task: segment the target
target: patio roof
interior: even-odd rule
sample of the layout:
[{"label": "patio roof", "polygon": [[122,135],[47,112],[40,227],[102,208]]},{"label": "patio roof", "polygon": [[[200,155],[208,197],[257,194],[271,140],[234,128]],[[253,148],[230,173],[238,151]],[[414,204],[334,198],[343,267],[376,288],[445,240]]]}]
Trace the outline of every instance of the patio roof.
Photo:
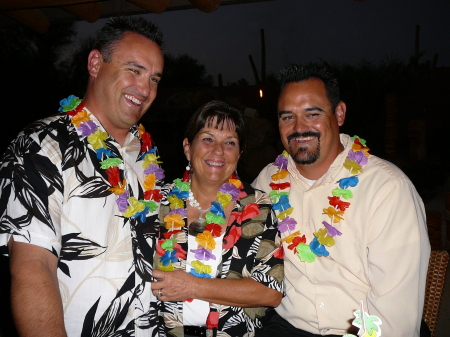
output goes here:
[{"label": "patio roof", "polygon": [[40,33],[45,33],[51,22],[67,20],[94,22],[101,18],[122,15],[131,15],[153,13],[159,14],[168,11],[187,9],[191,9],[195,8],[203,12],[208,13],[215,11],[219,6],[239,4],[267,1],[275,1],[273,0],[109,0],[105,1],[85,0],[0,0],[0,27],[3,27],[19,23],[29,27],[34,30]]}]

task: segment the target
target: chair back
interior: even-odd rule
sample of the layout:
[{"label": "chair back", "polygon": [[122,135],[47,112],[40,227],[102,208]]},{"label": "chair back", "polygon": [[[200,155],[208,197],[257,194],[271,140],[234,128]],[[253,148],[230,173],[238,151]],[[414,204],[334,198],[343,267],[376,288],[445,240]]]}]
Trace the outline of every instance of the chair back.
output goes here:
[{"label": "chair back", "polygon": [[431,337],[434,337],[439,314],[445,282],[447,269],[449,258],[449,252],[442,250],[432,250],[431,252],[427,275],[424,306],[423,314],[422,318],[427,324],[431,332]]}]

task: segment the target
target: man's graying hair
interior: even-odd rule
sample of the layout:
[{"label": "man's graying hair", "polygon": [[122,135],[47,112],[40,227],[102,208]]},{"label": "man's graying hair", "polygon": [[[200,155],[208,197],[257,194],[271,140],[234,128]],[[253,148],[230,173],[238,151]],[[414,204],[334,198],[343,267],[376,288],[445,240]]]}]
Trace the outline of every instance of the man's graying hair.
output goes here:
[{"label": "man's graying hair", "polygon": [[96,36],[93,48],[100,51],[105,62],[110,62],[116,43],[120,41],[125,32],[133,32],[141,35],[154,42],[162,49],[163,40],[161,31],[159,29],[155,24],[140,17],[129,17],[123,16],[109,19],[107,23],[100,29]]},{"label": "man's graying hair", "polygon": [[292,64],[286,67],[281,70],[278,78],[280,83],[280,93],[286,85],[292,82],[300,82],[311,79],[316,79],[321,80],[324,84],[328,100],[330,101],[332,111],[334,112],[340,100],[340,94],[339,85],[336,77],[327,66],[314,63],[302,64],[304,65]]}]

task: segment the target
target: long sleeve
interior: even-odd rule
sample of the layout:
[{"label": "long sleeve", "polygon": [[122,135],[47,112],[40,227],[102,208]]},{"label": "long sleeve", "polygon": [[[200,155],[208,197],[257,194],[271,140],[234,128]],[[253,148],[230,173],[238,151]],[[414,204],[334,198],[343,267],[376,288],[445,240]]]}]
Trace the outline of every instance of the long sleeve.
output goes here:
[{"label": "long sleeve", "polygon": [[370,214],[367,249],[368,253],[368,277],[371,286],[367,296],[368,307],[370,314],[378,316],[382,321],[382,334],[387,336],[406,337],[419,336],[420,322],[423,308],[425,284],[430,251],[430,246],[427,234],[424,206],[413,185],[407,178],[395,180],[382,186],[373,199],[372,215]]}]

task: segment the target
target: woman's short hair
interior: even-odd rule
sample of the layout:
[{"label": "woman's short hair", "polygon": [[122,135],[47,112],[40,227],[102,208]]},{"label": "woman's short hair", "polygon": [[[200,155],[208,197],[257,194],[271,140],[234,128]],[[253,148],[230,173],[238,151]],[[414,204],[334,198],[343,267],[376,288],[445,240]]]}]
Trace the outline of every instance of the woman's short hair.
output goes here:
[{"label": "woman's short hair", "polygon": [[[222,101],[213,100],[205,104],[198,109],[190,119],[185,130],[185,136],[190,144],[191,144],[200,130],[205,127],[213,127],[217,129],[229,128],[235,130],[238,137],[240,151],[242,152],[245,146],[245,130],[243,117],[237,109],[233,108],[226,103]],[[213,125],[213,120],[216,124]]]}]

